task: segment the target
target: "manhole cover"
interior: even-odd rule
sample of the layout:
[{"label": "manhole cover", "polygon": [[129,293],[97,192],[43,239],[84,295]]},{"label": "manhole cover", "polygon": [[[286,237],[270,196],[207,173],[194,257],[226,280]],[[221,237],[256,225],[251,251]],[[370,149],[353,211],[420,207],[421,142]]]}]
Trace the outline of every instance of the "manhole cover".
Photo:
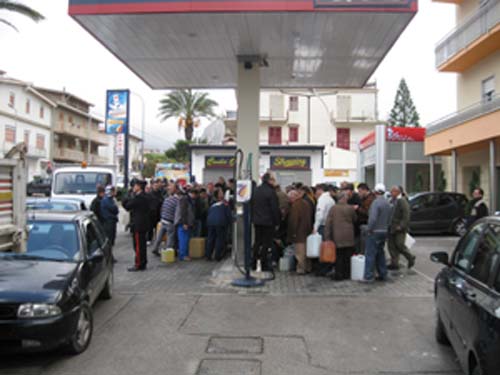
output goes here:
[{"label": "manhole cover", "polygon": [[226,354],[263,354],[263,339],[259,337],[211,337],[209,341],[207,349],[207,353]]},{"label": "manhole cover", "polygon": [[261,362],[257,360],[242,360],[220,359],[203,359],[198,370],[197,375],[261,375]]}]

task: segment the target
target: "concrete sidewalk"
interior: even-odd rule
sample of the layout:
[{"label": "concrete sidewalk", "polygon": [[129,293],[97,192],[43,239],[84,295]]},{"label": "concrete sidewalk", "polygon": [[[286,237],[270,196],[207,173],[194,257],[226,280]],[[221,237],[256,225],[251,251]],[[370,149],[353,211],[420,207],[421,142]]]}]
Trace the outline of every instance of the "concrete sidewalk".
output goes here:
[{"label": "concrete sidewalk", "polygon": [[[124,270],[133,257],[127,238],[121,235],[116,251],[119,262],[116,268],[116,294],[112,301],[100,302],[95,306],[95,333],[89,350],[77,357],[65,357],[57,353],[33,356],[21,356],[0,361],[0,374],[82,374],[112,375],[116,374],[235,375],[356,374],[461,375],[451,349],[437,345],[434,339],[434,313],[431,280],[417,271],[397,273],[393,282],[368,286],[348,281],[336,283],[328,279],[279,273],[277,279],[260,290],[238,290],[229,286],[231,274],[228,264],[199,261],[163,266],[156,258],[151,258],[148,271],[130,274]],[[435,239],[422,239],[419,245],[422,253],[431,242],[435,248]]]}]

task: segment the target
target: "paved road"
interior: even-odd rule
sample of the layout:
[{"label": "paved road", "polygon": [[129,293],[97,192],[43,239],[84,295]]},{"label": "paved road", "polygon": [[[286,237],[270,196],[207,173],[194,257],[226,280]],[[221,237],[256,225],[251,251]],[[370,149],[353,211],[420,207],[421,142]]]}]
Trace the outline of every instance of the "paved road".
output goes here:
[{"label": "paved road", "polygon": [[282,374],[345,375],[349,374],[460,375],[455,358],[450,349],[436,344],[433,337],[434,321],[432,279],[440,267],[431,263],[428,258],[431,251],[452,249],[458,239],[443,237],[419,237],[415,251],[418,257],[416,270],[394,273],[392,282],[367,286],[348,281],[336,283],[324,278],[278,273],[276,280],[257,290],[239,290],[228,285],[234,275],[229,261],[220,264],[201,261],[166,266],[151,258],[148,272],[131,274],[124,271],[133,258],[128,239],[122,233],[117,244],[116,291],[113,301],[99,302],[95,307],[96,328],[91,347],[79,357],[67,357],[58,353],[0,358],[0,374],[12,375],[51,374],[84,374],[111,375],[115,374],[230,375],[273,375]]}]

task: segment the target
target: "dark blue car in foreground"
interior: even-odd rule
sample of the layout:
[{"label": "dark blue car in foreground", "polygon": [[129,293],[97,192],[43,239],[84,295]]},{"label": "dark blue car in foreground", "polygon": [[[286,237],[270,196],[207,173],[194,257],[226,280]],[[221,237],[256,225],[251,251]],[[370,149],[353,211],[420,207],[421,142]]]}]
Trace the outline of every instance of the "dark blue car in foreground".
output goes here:
[{"label": "dark blue car in foreground", "polygon": [[465,374],[470,375],[500,375],[500,217],[489,217],[481,220],[473,225],[460,241],[450,259],[446,252],[431,253],[431,260],[447,265],[437,276],[435,283],[435,292],[437,316],[436,333],[436,338],[439,343],[451,345],[456,353],[460,364]]},{"label": "dark blue car in foreground", "polygon": [[112,297],[113,274],[113,266],[110,243],[95,216],[87,211],[68,213],[40,212],[30,215],[27,251],[22,253],[6,252],[0,254],[0,354],[23,351],[41,351],[63,346],[71,354],[78,354],[86,350],[91,340],[93,329],[93,316],[92,305],[99,298],[108,299]]}]

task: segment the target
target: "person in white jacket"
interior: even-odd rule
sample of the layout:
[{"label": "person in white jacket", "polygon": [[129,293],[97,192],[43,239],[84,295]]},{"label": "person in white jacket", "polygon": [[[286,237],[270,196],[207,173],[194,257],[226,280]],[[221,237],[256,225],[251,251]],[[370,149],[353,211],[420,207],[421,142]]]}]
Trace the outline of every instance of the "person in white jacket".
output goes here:
[{"label": "person in white jacket", "polygon": [[315,217],[314,228],[314,233],[318,233],[323,237],[324,228],[327,218],[331,208],[336,204],[331,194],[332,187],[328,185],[324,184],[318,184],[316,187],[316,197],[317,201]]}]

